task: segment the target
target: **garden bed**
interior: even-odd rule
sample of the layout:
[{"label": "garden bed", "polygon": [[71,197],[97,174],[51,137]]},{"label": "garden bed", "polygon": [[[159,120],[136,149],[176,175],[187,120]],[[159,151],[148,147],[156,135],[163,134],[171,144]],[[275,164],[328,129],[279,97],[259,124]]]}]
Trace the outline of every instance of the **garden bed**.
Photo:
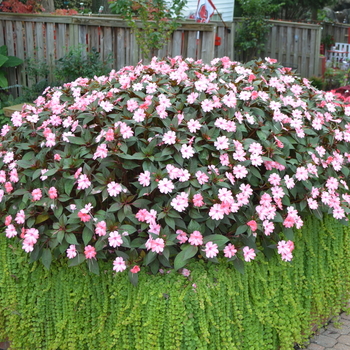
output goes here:
[{"label": "garden bed", "polygon": [[10,243],[4,236],[0,237],[0,331],[0,339],[11,339],[13,349],[99,349],[183,349],[288,350],[299,344],[306,342],[312,331],[312,324],[321,325],[322,321],[340,312],[348,300],[350,287],[350,229],[331,218],[320,221],[310,217],[301,230],[296,231],[296,245],[293,262],[282,262],[274,252],[269,261],[261,256],[245,265],[245,273],[241,274],[228,263],[223,261],[218,264],[209,264],[199,261],[189,265],[190,275],[186,277],[172,270],[154,276],[140,271],[138,287],[131,285],[125,272],[112,275],[110,263],[99,262],[101,272],[99,276],[90,273],[84,265],[68,268],[65,262],[55,262],[49,271],[37,263],[28,266],[27,257],[19,245]]}]

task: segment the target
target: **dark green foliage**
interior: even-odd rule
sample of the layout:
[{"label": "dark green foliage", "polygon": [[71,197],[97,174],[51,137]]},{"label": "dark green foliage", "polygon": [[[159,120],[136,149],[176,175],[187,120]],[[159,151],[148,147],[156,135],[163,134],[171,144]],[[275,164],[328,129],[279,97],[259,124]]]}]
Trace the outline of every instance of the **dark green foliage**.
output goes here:
[{"label": "dark green foliage", "polygon": [[278,9],[280,5],[271,5],[272,0],[239,0],[243,18],[242,22],[239,25],[237,32],[237,37],[235,41],[235,49],[239,51],[241,61],[246,62],[259,57],[260,53],[264,50],[268,35],[271,26],[268,22],[269,15]]},{"label": "dark green foliage", "polygon": [[350,281],[350,229],[332,218],[326,218],[323,222],[310,217],[302,229],[296,232],[296,243],[295,256],[292,263],[283,262],[274,254],[268,263],[262,256],[245,266],[246,272],[241,274],[224,262],[209,266],[201,261],[190,264],[191,275],[187,278],[173,271],[155,276],[140,271],[139,282],[137,288],[128,282],[127,272],[113,276],[109,263],[99,262],[102,273],[98,276],[89,273],[83,265],[68,269],[65,263],[55,262],[49,271],[39,264],[28,265],[26,256],[19,245],[8,242],[3,235],[0,240],[0,340],[8,337],[12,342],[12,349],[30,350],[67,349],[76,350],[97,349],[136,350],[154,349],[165,350],[224,350],[293,350],[295,344],[303,345],[310,335],[311,324],[320,325],[331,316],[339,313],[349,299]]}]

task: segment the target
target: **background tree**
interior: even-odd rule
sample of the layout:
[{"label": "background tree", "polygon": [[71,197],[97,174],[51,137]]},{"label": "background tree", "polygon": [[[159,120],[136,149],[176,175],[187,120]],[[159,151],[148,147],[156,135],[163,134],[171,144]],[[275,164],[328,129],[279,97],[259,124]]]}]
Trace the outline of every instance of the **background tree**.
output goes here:
[{"label": "background tree", "polygon": [[340,1],[336,0],[284,0],[282,4],[280,0],[272,0],[272,4],[276,5],[280,4],[279,9],[273,13],[275,18],[291,20],[298,20],[308,18],[314,21],[317,21],[317,11],[322,9],[326,6],[333,5]]},{"label": "background tree", "polygon": [[243,20],[239,24],[237,32],[237,37],[235,41],[235,49],[239,51],[239,59],[244,62],[257,58],[264,49],[270,29],[271,25],[269,25],[267,18],[269,18],[272,13],[276,12],[281,5],[279,4],[272,4],[273,0],[238,0],[240,7],[241,15],[243,16]]}]

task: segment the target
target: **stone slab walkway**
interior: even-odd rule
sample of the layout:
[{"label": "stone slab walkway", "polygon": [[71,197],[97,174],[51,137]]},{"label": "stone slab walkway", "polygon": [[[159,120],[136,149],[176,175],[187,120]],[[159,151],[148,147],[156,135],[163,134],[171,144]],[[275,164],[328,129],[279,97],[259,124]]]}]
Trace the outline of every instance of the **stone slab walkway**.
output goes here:
[{"label": "stone slab walkway", "polygon": [[315,336],[311,339],[308,347],[303,350],[350,350],[350,316],[343,312],[335,322],[334,321],[325,327],[319,330]]}]

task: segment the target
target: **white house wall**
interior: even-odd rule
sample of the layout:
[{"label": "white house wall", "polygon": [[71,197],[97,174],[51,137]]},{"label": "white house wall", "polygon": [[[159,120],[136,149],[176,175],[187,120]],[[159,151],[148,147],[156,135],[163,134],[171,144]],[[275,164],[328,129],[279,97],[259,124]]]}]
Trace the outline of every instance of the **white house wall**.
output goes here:
[{"label": "white house wall", "polygon": [[[223,20],[226,22],[234,21],[233,20],[234,0],[229,1],[221,0],[212,0],[213,3],[221,15]],[[183,14],[185,18],[188,18],[190,14],[195,13],[195,12],[197,8],[198,0],[188,0],[185,8],[184,9]],[[219,19],[218,17],[217,19],[215,14],[215,19],[219,20]],[[216,10],[215,13],[216,15]]]}]

